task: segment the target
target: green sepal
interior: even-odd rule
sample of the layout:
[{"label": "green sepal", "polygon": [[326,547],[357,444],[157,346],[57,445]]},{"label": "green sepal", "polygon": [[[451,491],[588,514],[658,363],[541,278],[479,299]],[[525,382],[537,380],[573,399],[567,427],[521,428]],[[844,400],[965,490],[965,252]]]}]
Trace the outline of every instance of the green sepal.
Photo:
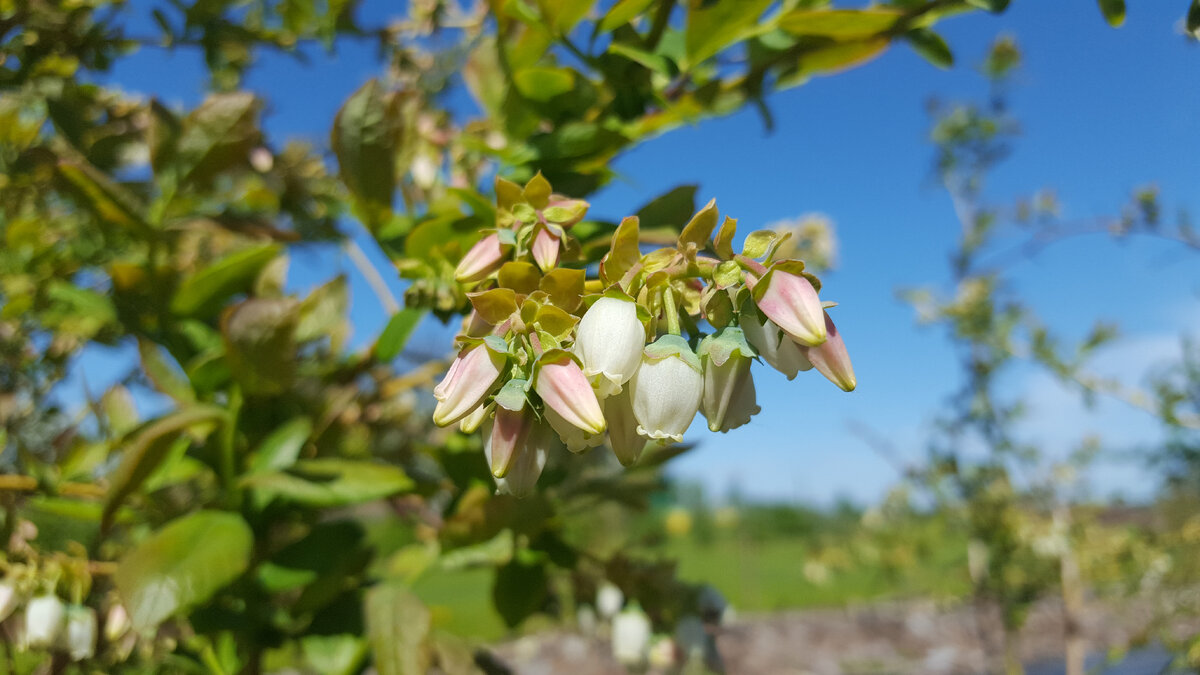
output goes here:
[{"label": "green sepal", "polygon": [[528,381],[520,378],[512,378],[506,382],[503,386],[494,396],[495,403],[499,406],[513,412],[518,412],[523,409],[527,401]]},{"label": "green sepal", "polygon": [[705,337],[701,342],[697,350],[700,360],[707,358],[715,365],[720,366],[727,362],[736,352],[740,357],[750,359],[759,355],[746,340],[743,331],[740,327],[729,326],[724,328],[716,334]]},{"label": "green sepal", "polygon": [[675,355],[698,372],[702,372],[702,365],[698,357],[684,338],[677,335],[668,334],[660,337],[654,342],[644,348],[643,352],[646,358],[656,361],[664,359]]},{"label": "green sepal", "polygon": [[498,239],[501,245],[514,246],[517,244],[516,234],[513,230],[505,228],[499,228],[497,232]]}]

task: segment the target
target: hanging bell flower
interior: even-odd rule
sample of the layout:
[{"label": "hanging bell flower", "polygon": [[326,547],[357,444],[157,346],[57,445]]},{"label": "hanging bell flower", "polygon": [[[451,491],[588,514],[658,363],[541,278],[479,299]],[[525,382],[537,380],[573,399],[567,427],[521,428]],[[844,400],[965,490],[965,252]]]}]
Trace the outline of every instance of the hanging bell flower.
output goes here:
[{"label": "hanging bell flower", "polygon": [[828,313],[824,311],[824,321],[828,336],[827,340],[819,346],[806,348],[807,357],[818,371],[841,389],[847,392],[853,391],[856,387],[856,379],[848,352],[841,336]]},{"label": "hanging bell flower", "polygon": [[604,434],[590,434],[568,422],[552,408],[547,407],[543,411],[543,415],[546,421],[557,434],[570,452],[575,453],[581,453],[591,448],[601,445],[604,440]]},{"label": "hanging bell flower", "polygon": [[65,608],[63,602],[54,595],[41,595],[30,600],[25,609],[25,637],[27,645],[32,648],[46,648],[54,646],[63,630],[65,617]]},{"label": "hanging bell flower", "polygon": [[530,246],[530,250],[535,262],[543,272],[547,272],[557,267],[559,261],[561,248],[561,237],[544,226],[538,228]]},{"label": "hanging bell flower", "polygon": [[740,314],[740,326],[743,330],[746,339],[766,363],[786,376],[789,381],[795,378],[798,372],[811,370],[813,366],[805,355],[803,348],[782,331],[771,319],[761,319],[756,311],[752,307]]},{"label": "hanging bell flower", "polygon": [[471,434],[478,430],[484,421],[493,411],[491,405],[480,404],[473,410],[459,421],[459,428],[462,433],[467,434]]},{"label": "hanging bell flower", "polygon": [[15,583],[11,580],[0,581],[0,623],[13,613],[19,604],[20,600],[20,595]]},{"label": "hanging bell flower", "polygon": [[[755,353],[747,341],[741,328],[731,326],[722,329],[719,333],[705,338],[699,346],[698,352],[704,371],[704,384],[700,410],[708,421],[710,431],[727,431],[732,427],[725,421],[734,403],[744,406],[744,402],[739,400],[739,395],[745,396],[745,387],[751,376],[750,369]],[[738,426],[749,420],[744,409],[738,411],[739,417],[746,416],[745,421],[739,420]],[[753,385],[751,381],[749,393],[753,398]]]},{"label": "hanging bell flower", "polygon": [[584,374],[595,383],[598,395],[604,398],[620,392],[623,385],[631,379],[642,360],[642,351],[645,347],[645,330],[637,315],[637,305],[632,299],[606,296],[596,300],[583,316],[576,329],[574,352],[580,359]]},{"label": "hanging bell flower", "polygon": [[451,365],[445,377],[433,391],[437,402],[432,420],[439,426],[448,426],[469,415],[491,391],[500,377],[507,361],[507,353],[494,343],[504,341],[497,339],[487,338],[483,343],[466,347]]},{"label": "hanging bell flower", "polygon": [[604,401],[604,408],[607,422],[609,443],[616,457],[623,466],[632,466],[640,457],[646,445],[646,439],[638,433],[638,422],[633,410],[633,401],[631,387],[626,387],[622,392],[612,396]]},{"label": "hanging bell flower", "polygon": [[[559,451],[562,445],[553,429],[543,422],[535,421],[530,424],[525,436],[525,442],[518,445],[515,449],[506,474],[502,477],[495,478],[498,494],[507,494],[520,498],[529,495],[533,490],[545,466],[549,453]],[[484,449],[489,466],[493,465],[492,428],[493,422],[489,420],[483,427],[485,440]]]},{"label": "hanging bell flower", "polygon": [[479,240],[462,258],[455,269],[455,279],[461,283],[469,283],[481,281],[499,269],[505,261],[511,246],[502,243],[498,233],[493,233]]},{"label": "hanging bell flower", "polygon": [[608,581],[602,582],[597,590],[595,602],[597,611],[603,619],[612,619],[623,607],[625,598],[621,589],[614,584]]},{"label": "hanging bell flower", "polygon": [[607,426],[596,395],[579,365],[570,353],[562,350],[551,350],[544,353],[539,359],[534,388],[548,409],[553,409],[566,423],[592,435],[603,433]]},{"label": "hanging bell flower", "polygon": [[644,349],[642,362],[631,381],[634,414],[638,422],[637,432],[650,439],[680,441],[699,409],[703,386],[702,364],[682,336],[668,334],[663,336]]},{"label": "hanging bell flower", "polygon": [[777,266],[773,267],[759,280],[754,289],[754,299],[757,306],[765,315],[795,340],[804,346],[817,346],[826,340],[826,330],[822,315],[823,309],[816,290],[808,279],[801,275],[785,271]]},{"label": "hanging bell flower", "polygon": [[501,478],[507,475],[514,459],[525,442],[527,433],[533,420],[531,415],[526,410],[510,411],[498,405],[490,437],[490,467],[494,477]]},{"label": "hanging bell flower", "polygon": [[95,612],[90,608],[82,606],[73,606],[68,609],[65,634],[66,640],[66,649],[71,660],[79,661],[94,657],[97,637],[97,618]]},{"label": "hanging bell flower", "polygon": [[652,636],[650,621],[644,612],[635,604],[621,612],[613,619],[612,636],[613,655],[617,661],[626,666],[639,666],[645,663],[649,654],[650,641]]}]

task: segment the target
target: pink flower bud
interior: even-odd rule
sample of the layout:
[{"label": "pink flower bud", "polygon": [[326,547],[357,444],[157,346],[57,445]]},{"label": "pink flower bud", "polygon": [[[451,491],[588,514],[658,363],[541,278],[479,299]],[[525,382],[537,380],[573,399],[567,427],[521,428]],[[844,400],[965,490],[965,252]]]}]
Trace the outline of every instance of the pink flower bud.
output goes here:
[{"label": "pink flower bud", "polygon": [[433,415],[434,422],[439,426],[449,426],[470,414],[492,390],[502,374],[507,358],[505,354],[494,351],[483,344],[465,348],[452,364],[443,380],[434,390],[434,395],[438,402]]},{"label": "pink flower bud", "polygon": [[535,235],[531,245],[531,252],[535,262],[544,273],[558,266],[560,254],[560,238],[548,229],[544,227],[540,227]]},{"label": "pink flower bud", "polygon": [[799,371],[810,371],[813,367],[805,355],[803,349],[774,323],[768,319],[761,323],[758,314],[752,309],[740,314],[740,325],[748,342],[752,345],[762,359],[769,365],[785,375],[789,381],[794,379]]},{"label": "pink flower bud", "polygon": [[824,312],[824,321],[828,336],[826,341],[819,346],[806,348],[806,355],[816,369],[832,382],[845,391],[853,391],[856,387],[856,379],[848,353],[843,340],[827,312]]},{"label": "pink flower bud", "polygon": [[548,408],[552,409],[568,423],[590,434],[599,434],[605,431],[606,425],[597,397],[581,368],[567,352],[547,352],[540,364],[534,389]]},{"label": "pink flower bud", "polygon": [[822,315],[823,309],[816,290],[805,277],[773,268],[755,288],[755,301],[759,309],[785,332],[802,345],[811,346],[821,345],[826,339],[826,330]]},{"label": "pink flower bud", "polygon": [[509,410],[501,406],[497,406],[490,437],[490,467],[494,477],[503,478],[508,472],[519,447],[525,443],[525,437],[533,420],[525,407],[518,411]]},{"label": "pink flower bud", "polygon": [[455,271],[456,280],[463,283],[481,281],[500,268],[505,261],[508,247],[502,244],[498,234],[494,233],[485,237],[477,242],[460,261]]},{"label": "pink flower bud", "polygon": [[[560,449],[561,445],[555,432],[544,422],[530,421],[524,436],[524,441],[516,446],[507,472],[504,477],[495,478],[497,493],[523,497],[531,493],[545,466],[549,453]],[[490,466],[493,464],[493,452],[491,420],[484,425],[485,454]]]}]

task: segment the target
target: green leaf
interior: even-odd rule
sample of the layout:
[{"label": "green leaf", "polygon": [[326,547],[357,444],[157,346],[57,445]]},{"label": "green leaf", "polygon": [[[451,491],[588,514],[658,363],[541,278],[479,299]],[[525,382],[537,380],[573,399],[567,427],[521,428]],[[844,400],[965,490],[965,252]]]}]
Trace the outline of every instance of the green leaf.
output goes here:
[{"label": "green leaf", "polygon": [[910,31],[904,35],[915,51],[932,64],[940,68],[947,69],[953,66],[954,60],[953,54],[944,39],[932,30],[922,28]]},{"label": "green leaf", "polygon": [[173,297],[170,306],[172,312],[184,316],[207,316],[215,313],[230,296],[248,289],[261,269],[283,250],[276,244],[264,244],[243,249],[232,253],[185,279]]},{"label": "green leaf", "polygon": [[543,564],[528,564],[515,559],[496,570],[492,594],[493,602],[498,614],[510,628],[516,627],[527,618],[542,608],[548,595],[548,577]]},{"label": "green leaf", "polygon": [[121,461],[110,477],[110,484],[103,513],[103,520],[107,526],[116,510],[127,497],[138,488],[165,459],[179,434],[193,426],[224,420],[227,414],[223,409],[207,405],[195,405],[168,414],[144,426],[123,450]]},{"label": "green leaf", "polygon": [[57,165],[57,173],[66,182],[69,194],[84,208],[92,213],[103,222],[137,232],[146,233],[152,230],[142,214],[143,207],[135,196],[104,173],[85,161],[62,160]]},{"label": "green leaf", "polygon": [[771,4],[771,0],[713,0],[708,2],[689,2],[685,30],[685,49],[688,70],[692,68],[726,48],[746,38],[755,32],[768,30],[771,26],[758,24],[758,18]]},{"label": "green leaf", "polygon": [[248,525],[236,514],[212,511],[197,511],[174,520],[141,542],[120,560],[115,575],[116,586],[130,614],[134,628],[140,632],[151,632],[162,622],[180,611],[205,602],[221,589],[241,575],[248,567],[253,544],[253,535]]},{"label": "green leaf", "polygon": [[605,259],[603,266],[604,276],[609,284],[616,283],[620,281],[627,271],[639,262],[641,258],[641,253],[639,245],[639,220],[637,216],[631,216],[623,219],[613,234],[611,248]]},{"label": "green leaf", "polygon": [[797,35],[822,36],[843,40],[870,37],[891,29],[904,14],[896,10],[879,7],[866,9],[814,10],[796,9],[780,17],[779,28]]},{"label": "green leaf", "polygon": [[752,258],[758,258],[765,255],[772,242],[777,238],[776,233],[770,230],[759,230],[749,234],[744,242],[743,251],[743,255]]},{"label": "green leaf", "polygon": [[515,545],[512,530],[505,529],[490,540],[476,544],[457,548],[443,553],[439,560],[439,567],[444,570],[451,571],[461,570],[473,567],[492,567],[505,564],[511,561],[515,550]]},{"label": "green leaf", "polygon": [[1200,0],[1193,0],[1189,9],[1186,19],[1186,30],[1195,37],[1200,33]]},{"label": "green leaf", "polygon": [[607,12],[599,24],[599,30],[605,32],[611,31],[630,22],[653,4],[656,0],[620,0]]},{"label": "green leaf", "polygon": [[287,391],[297,370],[295,333],[299,318],[299,304],[294,298],[252,298],[229,308],[222,316],[221,327],[226,349],[226,358],[231,373],[248,395],[274,395]]},{"label": "green leaf", "polygon": [[367,654],[368,646],[366,642],[358,637],[350,634],[322,635],[309,634],[299,640],[306,663],[316,672],[332,675],[350,675],[359,671],[361,665]]},{"label": "green leaf", "polygon": [[353,196],[355,214],[368,228],[375,230],[391,220],[393,195],[396,181],[395,161],[402,141],[399,120],[398,98],[383,91],[377,80],[372,79],[351,95],[336,115],[331,136],[331,144],[338,160],[342,180]]},{"label": "green leaf", "polygon": [[1115,28],[1121,26],[1125,22],[1126,14],[1125,0],[1098,0],[1099,7],[1105,19],[1109,25]]},{"label": "green leaf", "polygon": [[297,461],[289,470],[250,475],[242,478],[242,484],[260,492],[265,500],[275,498],[309,507],[335,507],[368,502],[410,490],[415,484],[400,468],[372,462],[330,458]]},{"label": "green leaf", "polygon": [[261,144],[261,134],[257,127],[258,103],[253,95],[247,91],[212,95],[183,120],[177,144],[176,157],[178,184],[205,183],[218,174],[234,166],[245,164],[250,151]]},{"label": "green leaf", "polygon": [[714,249],[721,258],[726,259],[732,258],[733,254],[732,242],[736,232],[737,220],[727,216],[718,231],[714,240]]},{"label": "green leaf", "polygon": [[681,249],[693,243],[697,248],[702,249],[707,246],[718,221],[718,212],[714,198],[708,202],[703,208],[694,215],[679,235],[678,242]]},{"label": "green leaf", "polygon": [[299,309],[299,320],[295,332],[295,341],[305,342],[329,336],[331,349],[335,352],[340,352],[348,330],[345,315],[350,302],[347,282],[345,276],[339,276],[316,289],[301,302]]},{"label": "green leaf", "polygon": [[1011,0],[966,0],[967,3],[976,7],[995,13],[1000,13],[1006,10]]},{"label": "green leaf", "polygon": [[305,416],[298,416],[279,426],[263,440],[255,451],[251,466],[251,473],[286,469],[295,463],[313,430],[312,420]]},{"label": "green leaf", "polygon": [[575,82],[575,72],[568,68],[562,68],[539,66],[534,66],[517,71],[513,76],[513,82],[517,90],[524,97],[534,101],[543,102],[550,100],[573,89]]},{"label": "green leaf", "polygon": [[426,310],[413,308],[405,308],[396,313],[390,320],[378,339],[375,345],[374,351],[376,359],[382,362],[389,362],[398,356],[422,319],[426,315]]},{"label": "green leaf", "polygon": [[178,402],[185,405],[195,402],[195,393],[181,367],[158,345],[144,338],[138,337],[138,349],[143,369],[157,390]]},{"label": "green leaf", "polygon": [[830,74],[850,69],[866,62],[881,54],[890,44],[889,39],[880,37],[857,42],[836,43],[804,54],[800,61],[799,74],[803,76],[819,74]]},{"label": "green leaf", "polygon": [[43,316],[46,324],[61,332],[89,339],[111,324],[117,322],[117,312],[110,298],[105,295],[89,289],[82,288],[62,279],[50,279],[46,289],[46,296],[53,303]]},{"label": "green leaf", "polygon": [[364,605],[366,629],[374,660],[374,666],[379,675],[423,675],[428,672],[430,656],[425,644],[431,625],[430,612],[407,586],[397,581],[378,585],[366,592]]}]

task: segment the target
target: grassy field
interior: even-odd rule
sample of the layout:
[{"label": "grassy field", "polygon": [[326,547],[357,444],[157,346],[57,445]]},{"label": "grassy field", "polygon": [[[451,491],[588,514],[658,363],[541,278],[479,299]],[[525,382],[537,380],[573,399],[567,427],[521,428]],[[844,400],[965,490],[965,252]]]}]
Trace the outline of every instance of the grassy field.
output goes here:
[{"label": "grassy field", "polygon": [[[691,582],[711,584],[723,593],[737,611],[752,612],[819,607],[834,607],[874,600],[910,597],[956,597],[968,592],[961,542],[947,542],[912,565],[892,566],[847,555],[824,578],[804,571],[807,562],[817,557],[808,544],[800,540],[780,539],[759,542],[725,536],[703,545],[688,537],[673,538],[661,549],[651,553],[679,561],[679,577]],[[420,580],[414,590],[432,608],[436,624],[447,631],[488,640],[500,639],[507,629],[491,607],[491,572],[482,568],[452,573],[428,575]]]}]

